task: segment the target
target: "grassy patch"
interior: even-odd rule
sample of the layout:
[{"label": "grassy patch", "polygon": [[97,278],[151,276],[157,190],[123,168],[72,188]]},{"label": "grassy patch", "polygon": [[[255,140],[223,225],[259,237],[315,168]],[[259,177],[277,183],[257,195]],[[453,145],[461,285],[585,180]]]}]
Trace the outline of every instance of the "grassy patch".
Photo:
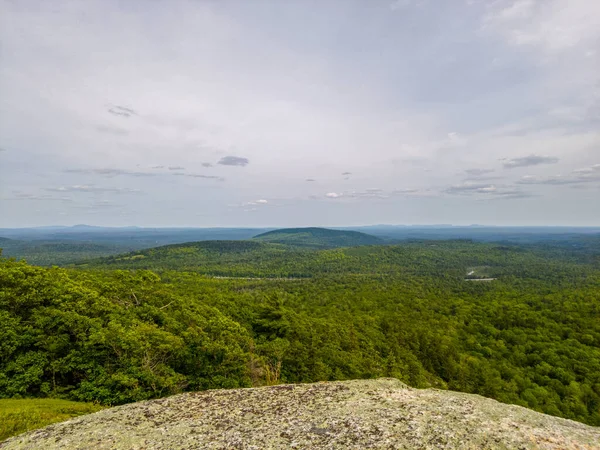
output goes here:
[{"label": "grassy patch", "polygon": [[0,441],[21,433],[43,427],[50,424],[66,420],[70,418],[95,412],[103,408],[101,406],[89,403],[83,403],[57,399],[0,399]]}]

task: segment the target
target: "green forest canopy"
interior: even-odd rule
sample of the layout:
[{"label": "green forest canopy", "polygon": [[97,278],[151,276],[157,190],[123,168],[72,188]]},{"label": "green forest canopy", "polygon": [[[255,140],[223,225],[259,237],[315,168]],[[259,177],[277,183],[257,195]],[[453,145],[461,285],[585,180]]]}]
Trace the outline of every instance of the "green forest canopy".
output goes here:
[{"label": "green forest canopy", "polygon": [[[173,245],[90,261],[70,268],[42,268],[11,260],[0,260],[0,396],[61,397],[74,400],[116,404],[169,395],[180,391],[296,382],[392,376],[418,387],[432,386],[474,393],[600,426],[600,269],[597,239],[582,245],[510,245],[461,241],[421,241],[392,246],[376,246],[314,250],[254,241],[216,241]],[[498,279],[488,283],[470,283],[463,280],[470,270]]]}]

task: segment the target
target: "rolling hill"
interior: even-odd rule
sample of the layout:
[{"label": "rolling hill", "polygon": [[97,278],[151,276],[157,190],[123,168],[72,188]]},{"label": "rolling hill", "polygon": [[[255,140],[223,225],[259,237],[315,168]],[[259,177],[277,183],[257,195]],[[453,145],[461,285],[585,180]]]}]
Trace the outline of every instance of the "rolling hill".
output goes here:
[{"label": "rolling hill", "polygon": [[384,243],[383,239],[364,233],[356,231],[342,230],[334,230],[314,227],[312,228],[296,228],[282,229],[271,231],[257,235],[252,239],[264,242],[284,244],[298,247],[313,248],[325,248],[348,247],[367,245],[376,245]]},{"label": "rolling hill", "polygon": [[[265,277],[289,276],[293,271],[290,267],[299,258],[310,251],[281,245],[249,240],[231,241],[203,241],[169,245],[86,261],[76,265],[77,267],[98,268],[140,269],[163,270],[180,270],[193,271],[215,276],[250,276]],[[281,271],[282,267],[286,266],[287,270]]]}]

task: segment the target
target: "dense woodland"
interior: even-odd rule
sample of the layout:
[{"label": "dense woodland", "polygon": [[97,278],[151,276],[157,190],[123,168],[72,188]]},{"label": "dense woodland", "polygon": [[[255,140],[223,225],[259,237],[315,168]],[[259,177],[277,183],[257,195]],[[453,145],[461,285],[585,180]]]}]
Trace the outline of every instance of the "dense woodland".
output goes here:
[{"label": "dense woodland", "polygon": [[[582,236],[558,243],[517,244],[458,241],[415,241],[396,245],[341,248],[323,250],[254,241],[216,241],[173,245],[94,260],[65,267],[44,268],[9,259],[0,259],[0,397],[55,397],[113,405],[192,390],[298,382],[391,376],[417,387],[439,387],[478,394],[594,425],[600,425],[600,236]],[[470,271],[473,278],[497,278],[493,281],[464,281]]]}]

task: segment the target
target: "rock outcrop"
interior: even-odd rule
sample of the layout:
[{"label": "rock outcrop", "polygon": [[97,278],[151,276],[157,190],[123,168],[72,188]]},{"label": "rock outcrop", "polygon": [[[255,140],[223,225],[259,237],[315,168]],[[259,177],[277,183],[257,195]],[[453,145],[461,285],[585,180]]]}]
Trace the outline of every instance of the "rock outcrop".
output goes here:
[{"label": "rock outcrop", "polygon": [[506,405],[480,396],[430,389],[425,390],[413,389],[394,379],[370,380],[277,386],[248,389],[218,390],[184,394],[162,399],[121,406],[53,425],[9,439],[0,445],[3,450],[22,449],[157,449],[395,449],[600,449],[600,429],[579,423],[542,414],[517,406]]}]

